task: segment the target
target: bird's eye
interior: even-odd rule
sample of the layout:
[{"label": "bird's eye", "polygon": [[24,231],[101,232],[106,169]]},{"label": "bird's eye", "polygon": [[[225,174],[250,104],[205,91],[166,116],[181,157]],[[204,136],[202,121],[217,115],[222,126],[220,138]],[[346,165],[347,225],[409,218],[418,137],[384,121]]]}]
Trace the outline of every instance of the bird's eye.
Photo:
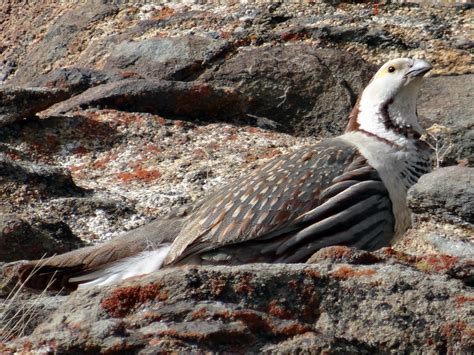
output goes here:
[{"label": "bird's eye", "polygon": [[388,72],[393,73],[395,71],[395,67],[391,66],[388,68]]}]

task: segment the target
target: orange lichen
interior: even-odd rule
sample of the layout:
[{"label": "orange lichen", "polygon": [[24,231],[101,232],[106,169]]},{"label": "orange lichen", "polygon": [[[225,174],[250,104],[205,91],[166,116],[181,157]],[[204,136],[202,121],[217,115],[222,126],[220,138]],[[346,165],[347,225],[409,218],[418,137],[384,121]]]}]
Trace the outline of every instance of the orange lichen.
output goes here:
[{"label": "orange lichen", "polygon": [[161,339],[153,338],[149,340],[148,343],[151,346],[156,346],[162,343],[163,341],[163,339]]},{"label": "orange lichen", "polygon": [[152,311],[148,311],[143,314],[143,318],[148,320],[155,321],[160,321],[161,319],[161,315],[159,313]]},{"label": "orange lichen", "polygon": [[436,272],[445,271],[451,269],[455,265],[459,258],[453,256],[445,255],[439,254],[441,255],[430,255],[419,257],[416,262],[416,266],[419,270],[427,272]]},{"label": "orange lichen", "polygon": [[237,134],[233,133],[230,133],[225,139],[224,137],[224,141],[233,141],[237,140],[238,136],[237,138]]},{"label": "orange lichen", "polygon": [[262,133],[262,130],[260,128],[256,127],[246,127],[245,130],[246,132],[251,133]]},{"label": "orange lichen", "polygon": [[70,151],[74,154],[81,155],[83,155],[89,152],[90,151],[86,148],[82,146],[79,146],[74,148]]},{"label": "orange lichen", "polygon": [[122,78],[139,78],[140,76],[141,75],[136,72],[130,71],[121,71],[120,74]]},{"label": "orange lichen", "polygon": [[222,39],[229,39],[231,37],[231,33],[226,31],[221,31],[219,34]]},{"label": "orange lichen", "polygon": [[272,158],[278,156],[282,154],[281,150],[277,148],[268,148],[266,152],[260,157],[265,158]]},{"label": "orange lichen", "polygon": [[159,146],[152,144],[147,144],[141,149],[146,153],[152,153],[156,154],[157,153],[161,153],[162,151],[162,150]]},{"label": "orange lichen", "polygon": [[123,317],[140,304],[153,300],[163,301],[168,299],[168,291],[163,291],[161,285],[157,284],[150,284],[145,286],[133,286],[123,287],[116,289],[107,297],[101,302],[101,306],[109,312],[113,317]]},{"label": "orange lichen", "polygon": [[104,169],[110,161],[112,161],[117,158],[117,153],[113,153],[109,152],[102,158],[98,159],[93,163],[92,164],[93,168],[98,169]]},{"label": "orange lichen", "polygon": [[174,123],[176,127],[180,128],[184,127],[184,121],[180,120],[175,120]]},{"label": "orange lichen", "polygon": [[241,276],[238,283],[235,288],[236,293],[241,293],[248,294],[253,292],[253,288],[250,284],[250,275],[244,274],[246,275]]},{"label": "orange lichen", "polygon": [[377,272],[373,269],[370,269],[356,270],[352,268],[345,266],[341,266],[339,269],[331,273],[331,276],[335,278],[342,279],[347,279],[353,277],[367,276],[371,276],[375,274]]},{"label": "orange lichen", "polygon": [[80,170],[85,168],[85,164],[80,164],[82,165],[73,166],[75,165],[68,166],[68,169],[71,173],[76,172]]},{"label": "orange lichen", "polygon": [[157,180],[161,177],[161,172],[157,170],[147,170],[141,167],[137,166],[130,172],[123,172],[118,174],[117,177],[124,182],[137,181],[147,182],[151,182]]},{"label": "orange lichen", "polygon": [[5,150],[5,155],[6,155],[12,160],[19,160],[20,158],[21,157],[17,154],[9,150],[7,150],[6,152]]},{"label": "orange lichen", "polygon": [[463,321],[458,321],[451,323],[446,323],[440,327],[440,331],[441,335],[447,339],[459,340],[464,337],[471,340],[474,336],[474,330],[468,325]]},{"label": "orange lichen", "polygon": [[237,311],[232,313],[233,318],[240,321],[246,325],[251,331],[256,332],[273,332],[273,325],[269,324],[269,321],[260,315],[255,313],[255,312],[243,310],[244,311]]},{"label": "orange lichen", "polygon": [[69,326],[70,329],[79,330],[81,329],[81,324],[76,322],[74,323],[70,323]]},{"label": "orange lichen", "polygon": [[268,313],[279,318],[285,319],[289,319],[293,318],[291,312],[290,312],[286,310],[280,305],[279,305],[277,300],[274,300],[269,303],[268,309]]},{"label": "orange lichen", "polygon": [[297,335],[300,335],[312,330],[310,326],[301,324],[302,323],[297,322],[293,322],[290,324],[285,326],[281,329],[279,331],[280,334],[290,337]]},{"label": "orange lichen", "polygon": [[166,19],[170,17],[175,13],[174,9],[166,6],[160,10],[155,13],[153,17],[155,18],[153,19],[159,20]]},{"label": "orange lichen", "polygon": [[305,269],[304,272],[305,274],[314,279],[318,279],[322,277],[321,276],[320,272],[310,269]]},{"label": "orange lichen", "polygon": [[203,307],[199,309],[191,314],[191,319],[194,320],[200,319],[204,319],[208,317],[208,314],[206,308]]},{"label": "orange lichen", "polygon": [[160,124],[163,125],[167,124],[167,120],[164,118],[160,116],[154,115],[153,118],[154,119]]},{"label": "orange lichen", "polygon": [[224,279],[215,279],[211,281],[211,291],[214,296],[218,296],[221,295],[224,290],[226,286],[226,280]]},{"label": "orange lichen", "polygon": [[198,148],[194,150],[193,154],[195,158],[205,158],[207,155],[205,151],[201,148]]},{"label": "orange lichen", "polygon": [[299,288],[298,287],[298,282],[294,280],[292,280],[288,282],[288,286],[293,289]]},{"label": "orange lichen", "polygon": [[459,306],[463,305],[465,303],[474,302],[474,297],[470,296],[458,295],[460,296],[456,296],[455,299],[456,304]]}]

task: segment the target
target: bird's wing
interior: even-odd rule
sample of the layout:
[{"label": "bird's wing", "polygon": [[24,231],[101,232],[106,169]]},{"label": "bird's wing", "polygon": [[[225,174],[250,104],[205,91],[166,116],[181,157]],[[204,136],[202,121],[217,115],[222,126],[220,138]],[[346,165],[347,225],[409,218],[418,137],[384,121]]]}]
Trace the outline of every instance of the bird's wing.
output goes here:
[{"label": "bird's wing", "polygon": [[[324,239],[320,231],[312,232],[311,227],[317,228],[317,223],[327,219],[325,226],[332,220],[333,224],[349,222],[345,208],[360,209],[370,208],[375,204],[385,211],[379,215],[383,219],[390,219],[387,229],[393,230],[390,200],[376,170],[370,167],[355,147],[335,137],[313,146],[301,149],[296,152],[280,156],[272,160],[253,173],[214,193],[190,219],[173,244],[164,263],[169,265],[182,262],[187,259],[197,263],[196,256],[215,251],[231,250],[242,246],[242,253],[246,253],[245,248],[257,244],[258,253],[273,254],[273,259],[267,261],[285,260],[285,256],[296,246],[308,243],[308,238]],[[261,260],[249,251],[247,262]],[[332,244],[337,244],[337,235]]]}]

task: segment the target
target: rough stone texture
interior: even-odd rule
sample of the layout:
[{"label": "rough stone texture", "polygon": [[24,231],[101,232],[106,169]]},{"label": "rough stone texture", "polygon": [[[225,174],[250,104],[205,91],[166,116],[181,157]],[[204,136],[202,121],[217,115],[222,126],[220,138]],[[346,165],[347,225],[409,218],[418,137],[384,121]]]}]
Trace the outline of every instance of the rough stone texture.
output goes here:
[{"label": "rough stone texture", "polygon": [[85,68],[61,68],[49,72],[46,74],[40,75],[27,84],[34,87],[60,88],[66,91],[70,97],[86,90],[91,87],[110,82],[124,79],[124,76],[114,72],[98,70],[93,70]]},{"label": "rough stone texture", "polygon": [[[441,275],[457,268],[469,269],[462,259],[436,255],[419,258],[413,258],[387,249],[372,258],[384,260],[364,265],[339,263],[332,260],[314,265],[278,265],[256,264],[237,267],[205,267],[169,269],[112,287],[86,289],[73,294],[36,328],[26,344],[36,349],[63,352],[106,352],[213,351],[256,352],[286,349],[293,351],[315,352],[325,350],[365,353],[411,352],[434,353],[467,353],[474,350],[472,312],[473,292],[461,280]],[[5,346],[6,351],[24,349],[23,340],[19,339],[13,344]],[[336,247],[330,254],[339,253]]]},{"label": "rough stone texture", "polygon": [[22,183],[36,188],[36,193],[48,196],[56,196],[54,195],[64,196],[85,193],[85,190],[77,186],[74,182],[69,171],[62,167],[43,164],[36,164],[11,158],[6,154],[0,152],[0,182],[17,184]]},{"label": "rough stone texture", "polygon": [[436,253],[472,258],[474,254],[474,226],[472,222],[473,198],[474,187],[473,168],[460,166],[441,168],[435,170],[431,173],[423,176],[408,192],[408,204],[412,211],[412,227],[405,235],[397,247],[418,255]]},{"label": "rough stone texture", "polygon": [[104,3],[91,1],[75,3],[62,3],[50,5],[35,2],[26,4],[8,0],[3,2],[5,10],[0,15],[0,37],[2,44],[0,59],[2,66],[0,74],[6,81],[14,79],[18,84],[26,84],[34,78],[51,70],[71,66],[80,66],[101,69],[111,51],[132,42],[152,43],[145,41],[182,36],[204,37],[208,40],[229,41],[229,49],[242,46],[292,42],[310,42],[323,47],[336,47],[361,54],[365,58],[380,64],[391,57],[423,55],[436,65],[435,73],[452,74],[468,73],[473,70],[469,51],[473,42],[468,36],[472,9],[460,7],[411,7],[396,5],[341,4],[337,6],[329,4],[231,4],[227,6],[174,4],[162,5],[140,5]]},{"label": "rough stone texture", "polygon": [[242,117],[248,109],[250,101],[233,88],[217,88],[208,84],[165,81],[157,81],[138,79],[128,79],[97,86],[58,104],[43,112],[43,116],[51,116],[60,115],[74,109],[96,107],[134,112],[147,112],[164,116],[194,118],[220,118],[224,119]]},{"label": "rough stone texture", "polygon": [[45,256],[50,256],[58,253],[62,253],[84,246],[83,241],[73,235],[68,225],[60,221],[51,221],[37,220],[32,224],[13,215],[6,215],[0,214],[0,261],[14,261],[24,259],[36,259]]},{"label": "rough stone texture", "polygon": [[[98,30],[97,26],[99,25],[118,12],[118,7],[112,4],[105,4],[101,2],[88,1],[85,3],[77,3],[75,7],[67,3],[61,10],[65,11],[59,17],[51,19],[50,23],[38,30],[32,30],[29,35],[39,37],[34,45],[27,44],[26,53],[21,54],[15,75],[15,82],[19,85],[24,85],[42,73],[47,72],[54,68],[63,67],[67,58],[77,57],[87,45],[91,43],[92,34]],[[45,11],[39,4],[39,16]],[[13,4],[6,6],[16,7]],[[12,15],[10,19],[16,19]]]},{"label": "rough stone texture", "polygon": [[[439,151],[440,155],[439,160],[442,165],[452,165],[459,161],[470,166],[474,166],[474,106],[472,103],[474,99],[473,95],[474,89],[474,74],[466,75],[433,77],[426,80],[421,90],[418,111],[422,124],[426,129],[433,125],[439,125],[443,126],[430,132],[438,142]],[[437,146],[435,139],[429,140],[433,146]]]},{"label": "rough stone texture", "polygon": [[[99,2],[22,2],[5,0],[0,11],[0,82],[25,86],[1,91],[15,90],[4,109],[14,114],[0,130],[0,214],[2,221],[0,251],[4,260],[39,257],[36,253],[63,251],[77,245],[73,235],[95,244],[145,224],[139,232],[148,233],[156,225],[148,222],[178,207],[196,202],[210,191],[248,173],[271,158],[342,131],[348,111],[374,67],[393,57],[412,56],[427,58],[434,66],[433,74],[446,76],[428,78],[420,96],[419,111],[423,124],[440,144],[452,144],[451,150],[436,160],[442,165],[472,165],[472,40],[468,37],[473,8],[464,7],[417,7],[377,4],[233,4],[228,6],[175,4],[142,6]],[[16,283],[0,273],[0,354],[20,351],[72,353],[198,351],[367,352],[472,353],[473,230],[468,185],[463,186],[454,172],[442,179],[435,178],[409,202],[415,211],[412,229],[392,248],[376,254],[335,247],[323,250],[313,256],[314,265],[265,265],[167,270],[113,287],[81,291],[68,297],[11,292]],[[283,134],[283,130],[318,136],[304,138]],[[15,334],[21,338],[7,344]]]},{"label": "rough stone texture", "polygon": [[283,46],[268,47],[266,46],[240,50],[237,54],[219,66],[216,71],[209,71],[198,78],[222,86],[234,87],[254,101],[255,109],[248,112],[253,115],[270,119],[278,122],[294,132],[305,135],[334,135],[342,133],[347,123],[347,117],[359,94],[374,72],[375,67],[369,65],[358,57],[336,50],[321,50],[304,44],[290,44]]},{"label": "rough stone texture", "polygon": [[455,222],[463,221],[474,225],[474,168],[454,166],[450,167],[437,169],[432,172],[421,177],[417,184],[411,188],[408,194],[408,205],[417,214],[425,213],[443,220],[450,222],[457,221]]},{"label": "rough stone texture", "polygon": [[38,112],[43,110],[54,104],[67,98],[68,96],[61,88],[26,88],[4,87],[0,87],[0,127],[4,126],[11,123],[24,118],[28,118],[33,116]]},{"label": "rough stone texture", "polygon": [[148,79],[152,78],[157,79],[186,81],[203,71],[206,65],[227,50],[227,41],[195,36],[188,36],[186,37],[156,38],[135,42],[130,42],[124,41],[120,43],[112,49],[105,63],[105,69],[113,69],[136,74]]}]

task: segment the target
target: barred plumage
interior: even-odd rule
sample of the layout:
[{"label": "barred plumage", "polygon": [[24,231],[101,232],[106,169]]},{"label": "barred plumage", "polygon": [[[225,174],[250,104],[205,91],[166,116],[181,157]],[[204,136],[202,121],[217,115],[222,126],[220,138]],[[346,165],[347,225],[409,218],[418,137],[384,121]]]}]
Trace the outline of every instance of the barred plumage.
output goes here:
[{"label": "barred plumage", "polygon": [[[426,61],[401,58],[386,63],[377,73],[364,91],[351,115],[346,134],[274,159],[249,175],[215,192],[196,206],[189,215],[158,221],[102,246],[86,248],[51,258],[28,281],[27,285],[40,288],[52,277],[56,280],[53,287],[74,289],[80,283],[105,284],[160,268],[184,264],[237,264],[253,262],[272,262],[277,263],[304,262],[318,249],[332,245],[346,245],[373,250],[389,244],[403,235],[410,223],[410,215],[406,203],[406,192],[429,167],[429,153],[419,138],[422,131],[416,117],[416,99],[423,74],[432,68]],[[38,263],[34,261],[21,265],[20,276],[25,280]]]},{"label": "barred plumage", "polygon": [[[377,173],[360,154],[357,148],[338,138],[326,140],[314,146],[303,148],[296,152],[278,157],[251,174],[216,192],[203,205],[179,234],[165,260],[165,264],[186,263],[188,258],[192,257],[194,263],[209,262],[209,253],[228,253],[225,264],[236,264],[246,262],[283,262],[287,259],[293,262],[302,262],[319,248],[331,244],[334,235],[339,234],[339,244],[367,246],[372,249],[378,245],[387,244],[393,234],[393,217],[388,193]],[[371,243],[370,239],[362,243],[358,233],[351,233],[351,225],[355,223],[354,218],[360,219],[359,214],[348,215],[349,208],[356,210],[359,200],[381,213],[377,217],[388,227],[378,235],[379,243]],[[311,237],[319,240],[298,257],[291,256],[304,240]],[[256,255],[243,251],[249,247],[245,242],[250,240],[254,243],[252,247],[259,250]],[[363,201],[366,196],[374,198]]]}]

